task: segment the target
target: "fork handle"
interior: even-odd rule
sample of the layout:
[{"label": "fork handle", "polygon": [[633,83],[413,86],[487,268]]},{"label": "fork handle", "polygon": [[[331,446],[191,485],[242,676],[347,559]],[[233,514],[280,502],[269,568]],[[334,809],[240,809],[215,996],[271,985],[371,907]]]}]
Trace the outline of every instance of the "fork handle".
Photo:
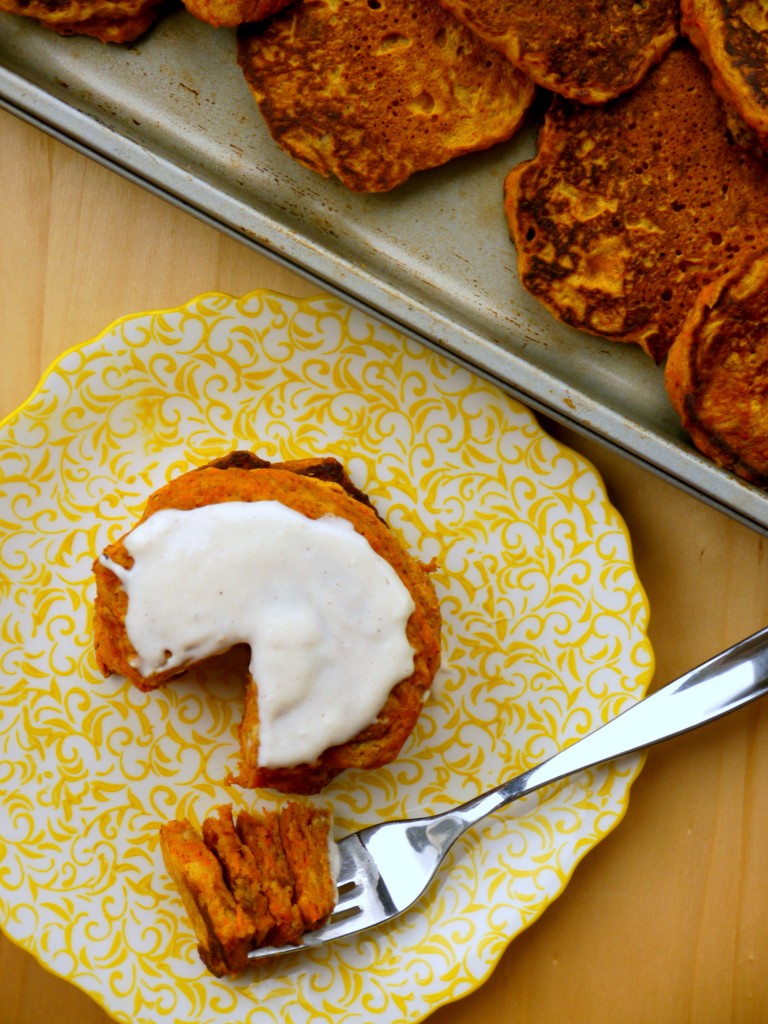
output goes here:
[{"label": "fork handle", "polygon": [[596,730],[534,767],[450,812],[459,817],[465,828],[522,796],[574,773],[636,751],[688,731],[724,715],[752,701],[768,692],[768,626],[683,675],[650,696],[641,700]]}]

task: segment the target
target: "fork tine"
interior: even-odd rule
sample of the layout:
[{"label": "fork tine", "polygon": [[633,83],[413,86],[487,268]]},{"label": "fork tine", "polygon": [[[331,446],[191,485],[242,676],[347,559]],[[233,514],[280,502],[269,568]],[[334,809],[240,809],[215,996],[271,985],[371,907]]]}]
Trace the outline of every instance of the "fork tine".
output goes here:
[{"label": "fork tine", "polygon": [[350,881],[342,885],[337,886],[338,896],[333,912],[334,916],[351,905],[357,905],[362,892],[362,884],[357,881]]},{"label": "fork tine", "polygon": [[340,911],[336,908],[326,923],[317,930],[305,933],[302,944],[276,947],[272,946],[262,946],[249,952],[248,959],[253,962],[291,953],[299,953],[315,946],[322,945],[330,940],[344,937],[355,933],[365,927],[362,909],[359,905],[350,904],[347,908]]}]

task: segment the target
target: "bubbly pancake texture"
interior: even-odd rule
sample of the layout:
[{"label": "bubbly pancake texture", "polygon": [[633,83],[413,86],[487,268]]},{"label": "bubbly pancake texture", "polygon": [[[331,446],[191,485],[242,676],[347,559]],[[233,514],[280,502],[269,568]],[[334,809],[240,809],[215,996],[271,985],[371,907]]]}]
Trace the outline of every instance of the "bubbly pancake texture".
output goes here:
[{"label": "bubbly pancake texture", "polygon": [[523,285],[560,320],[574,327],[619,342],[637,343],[657,361],[662,361],[700,289],[764,243],[768,229],[768,167],[759,157],[735,145],[728,134],[723,106],[711,87],[709,73],[690,46],[674,48],[635,91],[602,107],[585,107],[556,97],[539,133],[537,156],[511,170],[505,182],[505,208]]},{"label": "bubbly pancake texture", "polygon": [[457,16],[469,29],[504,55],[539,85],[569,98],[585,103],[601,103],[627,92],[640,82],[650,68],[666,54],[678,36],[678,8],[676,0],[650,0],[640,5],[633,0],[587,0],[579,3],[577,11],[570,3],[554,3],[549,0],[439,0],[442,6]]},{"label": "bubbly pancake texture", "polygon": [[[236,452],[203,468],[184,474],[152,494],[136,527],[163,509],[195,509],[222,502],[275,501],[312,519],[333,516],[348,520],[375,553],[388,562],[413,599],[414,609],[406,624],[406,637],[414,653],[412,674],[396,683],[374,721],[347,741],[329,747],[310,763],[269,767],[260,763],[258,681],[249,676],[246,685],[245,710],[240,729],[241,760],[239,770],[233,781],[246,788],[267,787],[291,793],[316,793],[341,771],[350,768],[371,769],[393,761],[415,724],[440,661],[440,611],[427,569],[410,556],[335,458],[313,459],[271,464],[248,452]],[[143,676],[137,666],[137,657],[126,628],[128,596],[108,561],[129,570],[134,562],[124,546],[130,532],[107,549],[94,564],[97,591],[94,612],[94,639],[97,664],[104,674],[120,673],[142,690],[155,689],[190,667],[190,662]]]},{"label": "bubbly pancake texture", "polygon": [[764,252],[751,258],[702,290],[670,350],[665,371],[665,383],[672,402],[697,448],[716,463],[761,487],[768,487],[768,253]]},{"label": "bubbly pancake texture", "polygon": [[237,59],[274,140],[303,165],[326,177],[333,175],[354,192],[386,192],[407,180],[416,171],[439,166],[454,158],[505,141],[517,131],[534,97],[534,83],[433,1],[404,0],[306,0],[265,23],[239,29]]},{"label": "bubbly pancake texture", "polygon": [[755,141],[763,148],[768,148],[768,6],[751,0],[681,0],[681,29],[696,47],[711,72],[714,86],[735,116],[733,130],[746,144]]},{"label": "bubbly pancake texture", "polygon": [[144,33],[157,20],[162,0],[27,0],[0,0],[0,11],[32,18],[61,35],[83,35],[97,38],[104,42],[115,43],[131,42]]}]

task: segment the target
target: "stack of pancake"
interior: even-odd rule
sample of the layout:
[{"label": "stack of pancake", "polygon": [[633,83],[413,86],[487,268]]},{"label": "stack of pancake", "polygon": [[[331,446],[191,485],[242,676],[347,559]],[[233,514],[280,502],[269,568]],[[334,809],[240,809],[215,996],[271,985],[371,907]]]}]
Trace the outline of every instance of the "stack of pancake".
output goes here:
[{"label": "stack of pancake", "polygon": [[[323,751],[312,762],[272,767],[261,763],[258,682],[248,672],[244,713],[240,728],[241,759],[233,781],[245,788],[269,788],[292,794],[315,794],[345,769],[375,769],[394,760],[414,728],[440,663],[441,627],[440,608],[430,578],[430,569],[412,557],[378,514],[367,496],[355,486],[341,463],[332,456],[271,463],[247,450],[236,451],[177,477],[151,494],[143,514],[134,529],[164,510],[189,510],[227,502],[277,502],[313,520],[329,515],[348,521],[376,554],[390,565],[412,598],[413,610],[404,629],[413,653],[412,672],[395,684],[373,720],[358,732]],[[108,546],[93,566],[96,583],[93,622],[96,662],[105,676],[117,672],[143,691],[155,690],[195,665],[195,658],[143,675],[127,626],[128,596],[115,568],[129,569],[134,561],[125,545],[132,531]],[[230,641],[221,636],[222,651]]]},{"label": "stack of pancake", "polygon": [[235,822],[231,805],[222,806],[202,823],[202,836],[187,819],[169,822],[160,828],[160,843],[165,865],[185,906],[197,940],[200,958],[211,973],[218,977],[237,974],[248,967],[248,951],[266,945],[300,944],[302,935],[323,925],[335,906],[337,896],[330,856],[331,811],[303,802],[291,801],[278,810],[255,813],[240,811]]}]

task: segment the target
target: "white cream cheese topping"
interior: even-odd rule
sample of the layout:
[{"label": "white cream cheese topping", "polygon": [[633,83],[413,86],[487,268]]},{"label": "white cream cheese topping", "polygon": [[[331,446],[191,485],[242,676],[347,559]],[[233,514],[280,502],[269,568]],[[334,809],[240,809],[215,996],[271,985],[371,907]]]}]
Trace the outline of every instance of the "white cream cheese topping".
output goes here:
[{"label": "white cream cheese topping", "polygon": [[327,747],[347,741],[374,721],[394,684],[413,673],[413,649],[406,638],[406,624],[415,606],[409,591],[389,564],[346,519],[328,516],[313,520],[275,501],[218,503],[191,510],[161,509],[135,528],[123,541],[135,564],[128,570],[102,555],[102,563],[118,577],[127,594],[126,633],[137,654],[136,665],[143,677],[211,656],[241,642],[251,646],[250,671],[258,686],[259,762],[264,767],[285,767],[312,761]]}]

